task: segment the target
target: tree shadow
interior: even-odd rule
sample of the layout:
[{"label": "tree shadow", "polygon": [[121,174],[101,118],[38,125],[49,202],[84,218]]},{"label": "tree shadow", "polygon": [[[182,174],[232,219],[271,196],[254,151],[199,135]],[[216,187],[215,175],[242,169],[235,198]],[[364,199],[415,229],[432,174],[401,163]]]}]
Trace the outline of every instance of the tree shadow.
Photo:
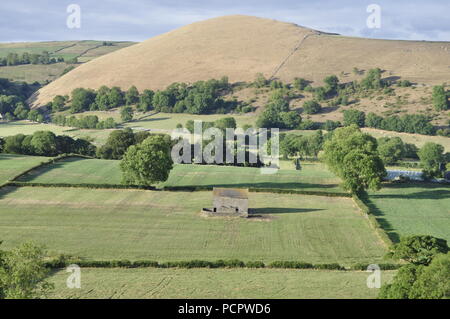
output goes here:
[{"label": "tree shadow", "polygon": [[400,236],[396,229],[393,226],[386,218],[383,218],[384,214],[367,196],[363,196],[362,200],[366,205],[374,216],[381,227],[386,233],[392,242],[396,243],[400,241]]},{"label": "tree shadow", "polygon": [[160,118],[150,118],[138,119],[132,122],[138,123],[139,122],[151,122],[158,121],[169,120],[172,118],[167,117],[164,117]]},{"label": "tree shadow", "polygon": [[55,162],[44,165],[41,166],[35,169],[20,177],[17,181],[22,182],[31,182],[38,177],[56,169],[63,168],[66,164],[85,160],[84,158],[70,157]]},{"label": "tree shadow", "polygon": [[252,215],[256,215],[277,214],[288,214],[294,213],[298,214],[303,213],[308,213],[318,211],[322,211],[325,209],[313,209],[293,208],[288,208],[272,207],[268,207],[266,208],[253,208],[250,210],[250,214]]},{"label": "tree shadow", "polygon": [[6,186],[2,188],[0,188],[0,200],[4,199],[5,198],[9,195],[17,191],[18,189],[18,187]]},{"label": "tree shadow", "polygon": [[[230,188],[228,187],[240,188],[277,189],[289,189],[293,190],[316,189],[320,190],[320,188],[324,189],[328,189],[338,187],[338,184],[318,184],[296,183],[281,183],[263,182],[258,183],[223,183],[199,185],[165,185],[168,186],[181,186],[179,187],[190,186],[215,187]],[[343,191],[338,190],[342,193]]]}]

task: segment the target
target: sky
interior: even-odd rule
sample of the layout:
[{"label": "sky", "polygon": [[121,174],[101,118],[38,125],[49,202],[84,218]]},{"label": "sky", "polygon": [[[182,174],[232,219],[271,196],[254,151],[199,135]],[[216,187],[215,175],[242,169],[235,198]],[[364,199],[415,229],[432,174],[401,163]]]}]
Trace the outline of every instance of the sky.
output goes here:
[{"label": "sky", "polygon": [[[327,32],[333,32],[348,36],[392,39],[442,41],[450,41],[450,0],[282,0],[116,0],[0,0],[0,42],[45,41],[80,40],[115,40],[142,41],[157,35],[194,22],[225,15],[240,14],[264,17],[292,23]],[[372,4],[379,4],[380,12],[379,28],[369,28],[366,21],[372,13],[367,13],[367,7]],[[72,3],[80,7],[80,28],[68,28],[67,21],[72,12],[68,13],[67,9]]]}]

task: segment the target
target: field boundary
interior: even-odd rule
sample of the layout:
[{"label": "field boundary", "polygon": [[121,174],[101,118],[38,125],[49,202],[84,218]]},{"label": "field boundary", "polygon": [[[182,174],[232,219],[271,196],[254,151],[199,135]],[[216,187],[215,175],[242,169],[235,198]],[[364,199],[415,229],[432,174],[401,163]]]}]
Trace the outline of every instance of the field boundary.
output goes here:
[{"label": "field boundary", "polygon": [[116,184],[88,184],[82,183],[78,184],[62,183],[42,183],[30,182],[10,181],[3,186],[20,187],[30,187],[53,188],[75,188],[98,189],[109,189],[128,190],[126,189],[133,190],[146,190],[156,191],[160,190],[151,186],[128,185]]},{"label": "field boundary", "polygon": [[[74,264],[80,267],[91,268],[179,268],[183,269],[200,268],[218,269],[219,268],[245,268],[292,269],[330,270],[339,271],[349,271],[355,270],[362,271],[366,271],[369,264],[359,263],[346,267],[336,263],[322,264],[315,264],[298,261],[275,261],[267,263],[260,261],[249,261],[245,262],[237,259],[227,260],[208,261],[204,260],[195,260],[160,262],[149,260],[140,260],[136,261],[122,260],[88,260],[66,259],[64,257],[45,262],[45,267],[52,269],[62,269]],[[384,263],[386,264],[379,264],[380,270],[395,270],[402,265],[398,264]]]},{"label": "field boundary", "polygon": [[[131,185],[115,184],[100,184],[78,183],[80,184],[72,183],[49,183],[27,182],[23,182],[15,180],[12,180],[5,183],[3,186],[22,187],[60,188],[75,188],[98,189],[107,189],[130,190],[147,190],[152,191],[175,192],[193,192],[212,191],[214,187],[212,186],[204,186],[206,187],[198,186],[164,187],[160,188],[150,186]],[[256,193],[292,194],[296,195],[319,196],[341,198],[351,198],[352,194],[314,191],[307,191],[286,189],[266,188],[249,188],[249,192]]]},{"label": "field boundary", "polygon": [[356,195],[352,197],[353,201],[357,206],[363,215],[365,217],[368,219],[369,223],[381,240],[388,248],[392,246],[394,244],[393,242],[379,223],[375,216],[370,209],[364,202],[361,198]]}]

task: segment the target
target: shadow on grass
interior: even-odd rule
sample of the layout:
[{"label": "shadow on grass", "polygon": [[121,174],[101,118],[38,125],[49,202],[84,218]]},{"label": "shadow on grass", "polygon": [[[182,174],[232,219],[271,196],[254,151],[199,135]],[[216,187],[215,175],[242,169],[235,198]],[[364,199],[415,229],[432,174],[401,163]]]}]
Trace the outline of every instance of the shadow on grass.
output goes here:
[{"label": "shadow on grass", "polygon": [[33,181],[40,176],[45,174],[55,169],[61,168],[68,163],[82,161],[86,159],[82,158],[70,157],[71,158],[66,158],[58,161],[54,163],[48,164],[45,165],[35,169],[25,175],[20,177],[17,181],[22,182],[31,182]]},{"label": "shadow on grass", "polygon": [[133,123],[135,123],[136,124],[140,122],[151,122],[158,121],[169,120],[172,118],[167,117],[164,117],[160,118],[149,118],[141,119],[134,121],[130,122]]},{"label": "shadow on grass", "polygon": [[271,208],[252,208],[251,210],[251,214],[254,215],[276,214],[281,214],[296,213],[298,214],[303,213],[309,213],[317,211],[323,211],[323,209],[312,209],[292,208],[291,208],[269,207]]},{"label": "shadow on grass", "polygon": [[0,200],[4,199],[9,195],[17,191],[19,189],[16,187],[6,186],[0,189]]},{"label": "shadow on grass", "polygon": [[297,183],[273,183],[269,182],[255,183],[235,183],[230,182],[230,183],[201,184],[193,185],[183,185],[168,183],[163,185],[169,187],[196,187],[194,186],[208,187],[227,188],[231,187],[238,188],[242,188],[275,189],[281,189],[302,190],[306,189],[310,190],[319,191],[322,189],[326,189],[328,191],[339,192],[345,192],[341,189],[340,189],[338,184],[319,184]]},{"label": "shadow on grass", "polygon": [[[365,196],[361,198],[363,202],[367,205],[371,212],[376,218],[378,222],[381,227],[386,233],[391,240],[392,242],[397,243],[400,241],[400,235],[390,222],[385,218],[384,219],[385,214],[366,196]],[[372,195],[369,197],[373,197]]]}]

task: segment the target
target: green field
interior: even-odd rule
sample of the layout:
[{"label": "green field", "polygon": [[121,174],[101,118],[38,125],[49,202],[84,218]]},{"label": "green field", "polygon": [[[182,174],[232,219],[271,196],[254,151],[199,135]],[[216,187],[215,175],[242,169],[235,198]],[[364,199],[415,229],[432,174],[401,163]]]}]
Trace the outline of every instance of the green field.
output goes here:
[{"label": "green field", "polygon": [[47,157],[36,157],[30,156],[16,155],[0,154],[0,185],[24,171],[38,164],[47,160]]},{"label": "green field", "polygon": [[[68,289],[66,285],[68,273],[64,271],[57,272],[50,281],[55,284],[55,290],[49,298],[100,298],[104,299],[113,298],[149,299],[164,298],[190,299],[207,298],[230,299],[236,298],[249,299],[262,298],[285,299],[342,298],[363,299],[376,298],[380,289],[368,289],[366,284],[367,272],[341,271],[286,270],[268,269],[125,269],[88,269],[81,269],[81,289]],[[388,282],[392,279],[394,272],[384,271],[381,277],[382,283]]]},{"label": "green field", "polygon": [[171,130],[176,128],[177,124],[181,124],[184,126],[188,120],[200,120],[206,122],[212,122],[225,117],[234,117],[239,128],[246,124],[255,126],[256,117],[252,114],[243,115],[237,114],[224,114],[202,115],[197,115],[181,113],[151,113],[138,118],[134,121],[124,124],[124,127],[128,127],[137,129],[142,128],[148,129]]},{"label": "green field", "polygon": [[37,188],[26,187],[22,188],[6,187],[0,190],[0,233],[6,249],[28,240],[46,245],[51,252],[66,253],[91,259],[127,259],[134,260],[147,259],[161,261],[196,259],[210,260],[238,258],[245,261],[254,260],[268,261],[279,260],[298,260],[315,263],[328,263],[335,262],[345,265],[361,262],[375,263],[380,261],[386,251],[382,243],[350,199],[313,196],[260,193],[250,193],[250,206],[258,217],[246,219],[207,218],[200,215],[201,208],[212,206],[212,192],[162,192],[158,191]]},{"label": "green field", "polygon": [[25,120],[21,121],[7,122],[0,122],[0,136],[3,137],[15,135],[20,134],[30,135],[37,131],[51,131],[58,135],[67,135],[76,138],[87,138],[92,139],[94,144],[100,146],[104,144],[112,130],[89,130],[58,126],[59,125],[49,124],[35,123]]},{"label": "green field", "polygon": [[[262,175],[259,168],[247,168],[224,166],[190,165],[175,165],[167,181],[159,186],[212,186],[264,188],[298,189],[314,191],[344,192],[339,185],[339,179],[326,169],[325,165],[319,163],[315,164],[304,163],[302,171],[289,170],[290,162],[283,162],[283,169],[272,175]],[[108,160],[69,158],[33,171],[19,181],[45,183],[55,183],[120,184],[122,179],[118,161],[112,161]]]},{"label": "green field", "polygon": [[431,235],[445,239],[450,242],[450,186],[435,184],[412,184],[394,184],[384,187],[380,192],[372,192],[369,197],[372,210],[376,215],[380,223],[394,241],[397,241],[401,235],[409,235],[413,234],[424,235]]},{"label": "green field", "polygon": [[[16,53],[21,55],[25,52],[33,54],[40,54],[45,51],[49,52],[50,57],[62,57],[65,59],[71,59],[77,57],[79,63],[85,63],[97,57],[107,54],[134,44],[134,42],[112,42],[113,46],[103,46],[103,41],[99,41],[85,40],[86,41],[36,42],[10,43],[0,43],[0,57],[5,57],[10,53]],[[47,81],[52,81],[60,77],[62,73],[69,65],[65,63],[55,63],[46,65],[26,65],[4,66],[0,66],[0,78],[5,78],[16,81],[24,81],[30,83],[36,82],[44,83]]]}]

